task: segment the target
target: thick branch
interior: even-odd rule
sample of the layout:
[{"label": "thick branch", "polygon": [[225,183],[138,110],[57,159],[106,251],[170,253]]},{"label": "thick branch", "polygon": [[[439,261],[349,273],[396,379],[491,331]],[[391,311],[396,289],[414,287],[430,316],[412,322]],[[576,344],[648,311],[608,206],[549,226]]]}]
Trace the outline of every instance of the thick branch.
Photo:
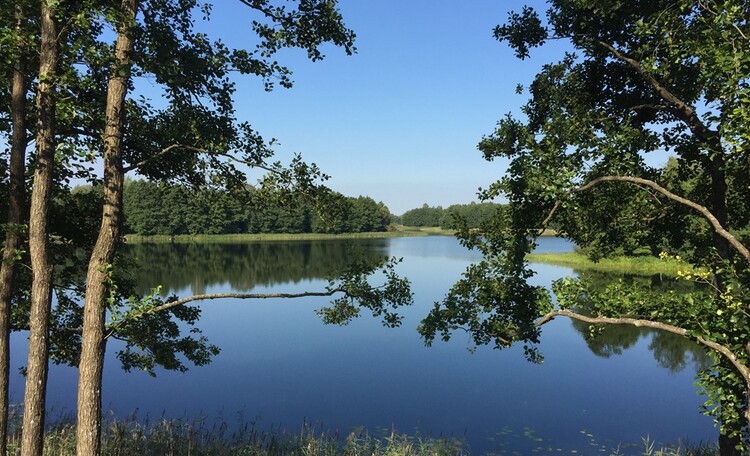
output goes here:
[{"label": "thick branch", "polygon": [[537,237],[541,236],[548,227],[553,218],[557,211],[562,205],[562,201],[558,200],[548,214],[542,223],[541,227],[538,230],[536,234]]},{"label": "thick branch", "polygon": [[575,192],[580,192],[591,188],[603,182],[627,182],[649,187],[657,192],[678,203],[689,207],[701,214],[711,225],[716,233],[723,238],[743,256],[748,263],[750,263],[750,251],[737,239],[728,231],[724,228],[717,218],[705,207],[685,198],[675,194],[654,182],[643,178],[623,176],[603,176],[594,179],[582,186],[572,191]]},{"label": "thick branch", "polygon": [[[199,294],[168,302],[145,311],[132,318],[140,318],[144,316],[154,314],[195,301],[200,301],[229,298],[238,299],[266,299],[281,298],[288,299],[308,297],[326,297],[331,296],[337,293],[348,293],[344,288],[335,288],[322,292],[281,293],[231,293]],[[122,326],[128,322],[127,318],[111,328],[105,338],[112,337]]]},{"label": "thick branch", "polygon": [[707,141],[709,136],[711,136],[711,132],[701,121],[694,109],[674,94],[664,86],[652,75],[636,60],[625,55],[608,43],[599,40],[598,44],[608,50],[619,60],[623,62],[633,69],[651,85],[662,99],[670,103],[675,113],[691,130],[701,142]]}]

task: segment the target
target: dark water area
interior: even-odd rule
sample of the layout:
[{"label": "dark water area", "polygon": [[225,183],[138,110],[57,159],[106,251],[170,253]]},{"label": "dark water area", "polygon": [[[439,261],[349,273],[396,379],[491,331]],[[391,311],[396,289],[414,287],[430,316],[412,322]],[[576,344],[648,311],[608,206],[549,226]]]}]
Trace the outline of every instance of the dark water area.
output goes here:
[{"label": "dark water area", "polygon": [[[350,431],[363,427],[373,434],[393,429],[404,433],[464,438],[472,453],[554,451],[594,454],[625,444],[640,444],[644,436],[660,442],[715,441],[717,434],[710,419],[698,413],[703,400],[693,384],[696,370],[709,365],[705,352],[681,338],[636,328],[612,327],[600,338],[586,341],[587,326],[559,318],[544,328],[540,348],[546,360],[541,365],[526,362],[521,346],[500,351],[485,347],[473,350],[468,336],[457,333],[452,340],[425,347],[415,328],[434,302],[440,300],[470,262],[478,260],[478,254],[464,249],[451,237],[433,237],[340,241],[265,242],[240,244],[161,244],[128,246],[127,254],[137,267],[136,278],[143,291],[161,284],[165,292],[181,295],[230,291],[291,292],[319,290],[355,256],[370,258],[404,257],[398,271],[411,280],[416,304],[402,312],[405,318],[401,328],[385,329],[377,319],[364,315],[345,327],[323,325],[313,311],[328,302],[323,298],[254,301],[216,300],[200,304],[202,315],[199,326],[210,341],[222,350],[212,363],[183,373],[158,371],[155,379],[143,372],[123,373],[115,357],[116,344],[109,344],[105,375],[104,406],[117,416],[156,417],[252,422],[260,429],[284,428],[295,433],[307,422],[322,430]],[[77,370],[55,365],[50,373],[49,400],[52,415],[74,411]],[[575,273],[569,268],[537,264],[534,283],[547,285],[557,278]],[[556,238],[542,238],[538,252],[569,251],[573,246]],[[13,364],[17,369],[26,359],[22,347],[26,334],[16,334]],[[12,401],[22,399],[22,377],[12,378]]]}]

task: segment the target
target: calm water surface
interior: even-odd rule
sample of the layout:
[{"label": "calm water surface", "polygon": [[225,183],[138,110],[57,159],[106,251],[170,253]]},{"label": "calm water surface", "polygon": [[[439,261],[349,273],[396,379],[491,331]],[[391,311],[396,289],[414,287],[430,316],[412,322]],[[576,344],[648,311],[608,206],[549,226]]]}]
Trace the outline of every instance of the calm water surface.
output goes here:
[{"label": "calm water surface", "polygon": [[[465,438],[473,453],[516,451],[526,453],[535,448],[577,449],[584,454],[615,448],[619,443],[639,443],[644,435],[663,442],[715,440],[717,434],[710,420],[697,412],[703,400],[693,385],[695,370],[708,362],[702,351],[680,339],[631,328],[614,328],[601,338],[587,343],[582,336],[587,327],[560,318],[544,328],[541,347],[546,362],[534,365],[524,360],[521,347],[500,351],[482,347],[472,353],[469,337],[457,333],[451,342],[425,347],[415,328],[434,302],[441,299],[469,263],[479,258],[449,237],[419,237],[382,240],[191,245],[130,245],[127,252],[138,264],[137,279],[145,290],[159,284],[178,295],[232,291],[314,291],[326,286],[324,278],[341,270],[353,255],[404,257],[399,271],[412,281],[416,304],[403,312],[405,319],[401,328],[384,329],[378,320],[365,315],[345,327],[323,325],[312,311],[327,303],[323,299],[246,301],[220,300],[203,303],[200,329],[222,351],[208,367],[192,368],[185,374],[160,371],[155,379],[142,372],[123,373],[113,355],[117,346],[109,345],[105,377],[104,405],[118,415],[156,416],[250,421],[265,429],[282,427],[297,432],[304,422],[315,423],[320,429],[346,432],[362,426],[372,433],[394,428],[402,432]],[[76,370],[56,365],[51,372],[49,391],[52,414],[74,411]],[[536,264],[535,283],[542,284],[575,272],[567,268]],[[538,251],[567,251],[572,246],[558,239],[544,238]],[[13,379],[12,400],[21,400],[23,384],[20,376]],[[18,367],[26,360],[18,347],[12,363]],[[22,342],[26,335],[18,335],[13,342]]]}]

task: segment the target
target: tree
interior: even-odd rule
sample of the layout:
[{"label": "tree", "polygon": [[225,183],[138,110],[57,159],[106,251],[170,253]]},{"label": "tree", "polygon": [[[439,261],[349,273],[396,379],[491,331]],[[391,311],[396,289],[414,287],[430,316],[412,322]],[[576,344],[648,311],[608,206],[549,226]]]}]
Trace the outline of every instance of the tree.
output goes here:
[{"label": "tree", "polygon": [[[658,329],[691,338],[711,350],[717,363],[698,378],[715,406],[707,405],[720,424],[720,445],[723,455],[750,449],[748,395],[750,389],[749,252],[735,234],[747,226],[750,99],[750,3],[745,1],[671,1],[635,2],[556,0],[550,2],[546,25],[534,9],[526,7],[493,31],[496,39],[507,42],[521,59],[550,39],[567,39],[578,54],[566,53],[559,62],[546,64],[530,85],[522,119],[508,114],[479,146],[486,159],[509,158],[507,176],[481,193],[487,201],[502,194],[509,200],[509,208],[483,229],[483,236],[464,229],[460,240],[484,253],[484,260],[470,267],[419,327],[428,343],[461,327],[471,332],[475,343],[504,347],[521,340],[531,360],[542,357],[536,347],[542,326],[559,315],[596,325],[625,324]],[[526,284],[532,273],[525,261],[540,230],[554,222],[562,234],[599,256],[642,247],[674,257],[688,251],[685,277],[708,287],[688,295],[666,293],[641,286],[616,283],[599,290],[580,280],[566,279],[553,284],[557,305],[544,288]],[[677,160],[663,170],[647,165],[646,155],[665,151]]]},{"label": "tree", "polygon": [[[37,107],[22,114],[37,119],[35,174],[29,223],[30,253],[34,275],[31,285],[30,343],[22,449],[22,454],[42,454],[45,386],[49,354],[79,366],[79,390],[77,430],[77,454],[99,454],[103,356],[108,337],[125,338],[129,344],[121,357],[126,367],[162,365],[178,369],[184,368],[180,355],[197,365],[206,362],[214,350],[204,339],[181,338],[174,318],[193,325],[200,311],[187,303],[222,296],[206,295],[184,299],[130,296],[122,279],[117,253],[120,241],[125,173],[136,171],[153,180],[186,182],[198,188],[245,187],[245,178],[237,163],[266,170],[270,173],[258,186],[261,196],[274,189],[314,196],[320,189],[321,172],[298,157],[288,166],[268,163],[273,149],[246,123],[238,122],[234,115],[232,73],[261,76],[268,90],[276,83],[290,87],[290,71],[271,59],[276,52],[285,47],[301,47],[313,61],[323,57],[319,47],[328,42],[353,52],[353,33],[344,26],[335,1],[305,0],[277,5],[269,0],[239,2],[238,6],[255,16],[251,23],[259,42],[253,51],[231,49],[194,30],[195,14],[210,16],[211,5],[191,0],[123,0],[119,2],[54,2],[42,0],[41,9],[22,24],[30,28],[41,23],[40,48],[7,54],[20,63],[23,56],[39,59],[39,72],[27,74],[37,98]],[[346,321],[364,307],[383,317],[386,324],[397,325],[400,319],[387,308],[410,303],[409,283],[392,274],[393,263],[386,263],[385,290],[374,287],[364,279],[373,266],[354,265],[324,291],[283,296],[337,295],[329,312],[323,314],[327,321]],[[92,200],[101,203],[97,235],[92,247],[85,243],[73,244],[68,258],[51,256],[50,249],[66,245],[67,238],[52,238],[51,217],[57,203],[68,202],[85,211]],[[76,282],[69,292],[58,292],[56,309],[50,309],[54,274],[90,247],[85,276],[66,275],[62,278]],[[147,98],[130,96],[139,76],[148,76],[163,93],[163,108],[155,109]],[[72,195],[65,189],[67,179],[74,176],[93,181],[95,191]],[[91,164],[101,162],[103,173],[97,177]],[[3,23],[23,21],[26,16],[9,20],[4,7]],[[239,294],[236,298],[263,298],[269,295]],[[115,42],[110,44],[106,27],[115,32]],[[3,26],[3,45],[10,35]],[[83,309],[75,298],[84,295]],[[56,330],[55,345],[49,333]]]},{"label": "tree", "polygon": [[502,206],[495,203],[483,202],[485,203],[473,203],[467,204],[462,204],[452,205],[445,209],[444,213],[440,221],[441,228],[446,229],[456,229],[462,226],[471,229],[479,229],[482,225],[487,223],[495,217],[497,211],[503,210]]},{"label": "tree", "polygon": [[[10,109],[12,121],[11,129],[8,203],[5,239],[0,267],[0,454],[6,454],[8,419],[8,403],[10,351],[11,306],[16,266],[23,228],[25,199],[25,164],[26,150],[28,146],[26,106],[26,99],[29,82],[27,76],[27,49],[30,45],[24,36],[23,29],[26,13],[24,4],[16,4],[12,10],[13,18],[15,22],[14,34],[11,40],[15,45],[13,51],[17,55],[12,60],[14,64],[11,68],[3,70],[11,72],[10,101]],[[7,14],[11,9],[3,10]]]},{"label": "tree", "polygon": [[442,207],[430,207],[426,203],[420,208],[416,208],[405,212],[401,217],[402,224],[407,226],[430,227],[435,227],[440,226],[440,221],[443,215],[443,211]]},{"label": "tree", "polygon": [[59,59],[57,48],[58,29],[54,6],[43,1],[41,5],[40,24],[41,30],[39,64],[39,80],[37,91],[36,161],[29,219],[29,248],[33,277],[31,296],[29,347],[27,370],[27,384],[25,388],[22,443],[22,454],[27,455],[41,454],[43,441],[39,438],[44,430],[45,403],[49,349],[48,331],[51,310],[53,265],[48,243],[48,214],[51,198],[53,169],[55,165],[55,148],[56,108],[55,81]]}]

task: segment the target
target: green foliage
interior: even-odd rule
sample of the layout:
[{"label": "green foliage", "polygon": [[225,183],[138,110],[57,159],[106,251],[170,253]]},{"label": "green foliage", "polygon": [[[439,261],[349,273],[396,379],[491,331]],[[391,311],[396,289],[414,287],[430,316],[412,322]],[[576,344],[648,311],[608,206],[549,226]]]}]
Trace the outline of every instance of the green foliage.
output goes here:
[{"label": "green foliage", "polygon": [[472,229],[480,229],[497,217],[503,217],[497,213],[504,211],[504,206],[494,203],[489,202],[476,203],[452,205],[445,209],[440,222],[441,229],[457,229],[461,228]]},{"label": "green foliage", "polygon": [[384,327],[398,327],[403,317],[399,315],[397,308],[413,304],[413,296],[408,279],[400,277],[394,270],[401,259],[390,259],[379,269],[384,281],[382,285],[374,286],[370,283],[373,270],[372,265],[361,261],[355,262],[338,278],[329,282],[328,290],[339,290],[343,291],[343,296],[333,299],[330,306],[319,309],[317,313],[326,324],[334,324],[345,325],[358,316],[361,309],[368,309],[374,317],[381,317]]}]

